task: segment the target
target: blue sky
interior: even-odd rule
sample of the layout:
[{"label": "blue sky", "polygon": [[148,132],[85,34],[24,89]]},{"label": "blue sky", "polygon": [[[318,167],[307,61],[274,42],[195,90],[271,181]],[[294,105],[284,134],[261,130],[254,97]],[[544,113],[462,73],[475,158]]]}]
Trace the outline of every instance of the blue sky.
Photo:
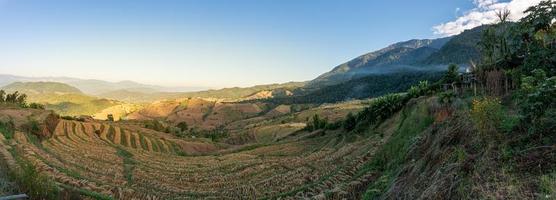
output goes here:
[{"label": "blue sky", "polygon": [[0,0],[0,73],[30,76],[64,76],[101,79],[110,81],[129,80],[169,86],[197,86],[220,87],[243,86],[280,82],[310,80],[338,65],[362,54],[378,49],[395,42],[418,38],[435,38],[433,27],[455,19],[462,14],[456,12],[457,7],[460,12],[477,7],[472,0],[421,0],[417,1],[399,0],[176,0]]}]

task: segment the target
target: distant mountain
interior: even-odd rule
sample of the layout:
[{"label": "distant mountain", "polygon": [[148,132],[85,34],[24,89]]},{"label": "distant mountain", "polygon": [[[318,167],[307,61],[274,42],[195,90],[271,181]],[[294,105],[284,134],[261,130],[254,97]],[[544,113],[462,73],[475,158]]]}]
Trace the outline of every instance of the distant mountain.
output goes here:
[{"label": "distant mountain", "polygon": [[[110,100],[87,95],[77,88],[64,83],[52,82],[15,82],[0,88],[10,93],[17,91],[28,95],[28,102],[40,103],[45,105],[46,109],[53,110],[58,114],[75,116],[80,115],[94,115],[102,112],[106,109],[116,106],[122,105],[122,103],[118,101]],[[105,115],[100,117],[107,117]]]},{"label": "distant mountain", "polygon": [[8,92],[20,91],[18,92],[23,93],[29,95],[55,94],[83,94],[80,90],[76,88],[66,84],[55,82],[16,82],[0,88]]},{"label": "distant mountain", "polygon": [[96,95],[103,98],[112,99],[120,101],[135,103],[147,103],[161,100],[166,99],[177,99],[185,93],[173,92],[143,92],[145,91],[130,89],[132,90],[125,89],[120,90],[116,90],[103,93]]},{"label": "distant mountain", "polygon": [[276,84],[260,85],[242,88],[238,87],[218,89],[219,90],[209,90],[194,92],[157,92],[149,93],[138,91],[126,90],[118,90],[100,94],[96,96],[105,98],[128,102],[139,103],[153,102],[153,101],[195,97],[204,98],[211,98],[231,100],[239,100],[239,99],[252,97],[260,92],[267,91],[273,92],[276,95],[280,95],[281,92],[285,93],[302,87],[307,83],[303,82],[287,82],[289,83]]},{"label": "distant mountain", "polygon": [[144,84],[139,83],[131,81],[127,81],[113,82],[98,80],[90,79],[82,79],[66,77],[28,77],[9,75],[0,75],[0,87],[16,82],[54,82],[65,83],[72,86],[77,88],[83,92],[87,94],[94,95],[100,94],[118,90],[125,90],[145,93],[166,92],[184,92],[204,90],[209,88],[199,87],[168,87]]},{"label": "distant mountain", "polygon": [[325,86],[335,85],[346,81],[363,77],[369,75],[391,74],[407,72],[428,71],[434,72],[435,71],[445,70],[447,65],[453,63],[463,65],[467,65],[470,60],[480,60],[480,55],[477,43],[478,44],[482,31],[485,27],[479,27],[464,32],[459,35],[451,37],[436,39],[411,40],[394,44],[380,50],[360,56],[346,63],[344,63],[334,68],[329,72],[323,74],[308,83],[308,88],[321,88]]}]

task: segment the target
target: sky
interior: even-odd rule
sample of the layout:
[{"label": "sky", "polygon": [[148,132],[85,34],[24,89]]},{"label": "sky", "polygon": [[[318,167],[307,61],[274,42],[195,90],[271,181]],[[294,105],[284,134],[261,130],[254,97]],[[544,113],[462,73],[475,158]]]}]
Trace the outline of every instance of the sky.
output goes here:
[{"label": "sky", "polygon": [[210,87],[215,88],[310,80],[340,64],[363,54],[379,49],[396,42],[413,39],[436,38],[453,35],[483,23],[491,23],[493,10],[501,8],[520,8],[541,0],[514,0],[510,1],[484,0],[310,0],[51,0],[0,0],[0,74],[7,74],[38,77],[59,76],[115,81],[130,80],[143,83],[170,86]]}]

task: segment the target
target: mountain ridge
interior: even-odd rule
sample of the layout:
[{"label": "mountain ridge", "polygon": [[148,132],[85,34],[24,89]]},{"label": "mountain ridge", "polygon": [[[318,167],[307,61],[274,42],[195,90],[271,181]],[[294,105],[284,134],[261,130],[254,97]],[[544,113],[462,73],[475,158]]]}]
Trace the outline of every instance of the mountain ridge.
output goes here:
[{"label": "mountain ridge", "polygon": [[483,29],[489,26],[482,26],[473,29],[467,30],[458,35],[449,37],[434,39],[416,39],[395,43],[378,50],[364,54],[337,66],[331,70],[322,74],[308,83],[308,87],[316,88],[320,87],[333,85],[368,75],[372,75],[389,74],[403,72],[430,71],[440,71],[445,70],[447,65],[452,64],[466,65],[472,60],[476,61],[480,59],[480,53],[477,45]]}]

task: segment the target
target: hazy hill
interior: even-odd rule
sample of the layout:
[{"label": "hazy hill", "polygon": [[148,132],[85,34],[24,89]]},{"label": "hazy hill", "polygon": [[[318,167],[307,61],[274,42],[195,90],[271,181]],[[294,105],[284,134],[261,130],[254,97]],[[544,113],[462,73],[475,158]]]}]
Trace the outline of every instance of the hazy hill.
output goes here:
[{"label": "hazy hill", "polygon": [[0,74],[0,87],[8,85],[15,82],[54,82],[65,83],[69,85],[79,89],[84,93],[94,95],[108,92],[118,90],[125,90],[148,93],[161,92],[178,92],[197,91],[207,89],[203,87],[168,87],[153,85],[143,84],[131,81],[110,82],[101,80],[89,79],[82,79],[67,77],[29,77]]},{"label": "hazy hill", "polygon": [[93,115],[99,113],[108,108],[122,104],[121,102],[112,100],[104,99],[87,95],[83,93],[78,89],[67,84],[54,82],[16,82],[0,88],[1,89],[9,93],[17,91],[28,95],[28,101],[44,104],[47,109],[53,110],[62,115],[69,115],[73,116],[82,115]]},{"label": "hazy hill", "polygon": [[30,96],[34,95],[51,93],[54,94],[83,94],[80,90],[76,88],[66,84],[54,82],[16,82],[3,87],[1,88],[8,92],[20,91],[20,93],[24,93]]},{"label": "hazy hill", "polygon": [[259,85],[251,87],[241,88],[240,87],[226,88],[215,90],[210,90],[195,92],[184,92],[180,93],[176,92],[159,92],[149,93],[138,91],[126,90],[118,90],[100,94],[96,96],[122,101],[141,103],[150,102],[167,99],[168,100],[182,98],[190,98],[194,97],[205,98],[212,98],[230,100],[234,100],[251,97],[256,94],[263,91],[286,90],[290,91],[304,86],[306,82],[289,82],[287,83],[279,84]]}]

